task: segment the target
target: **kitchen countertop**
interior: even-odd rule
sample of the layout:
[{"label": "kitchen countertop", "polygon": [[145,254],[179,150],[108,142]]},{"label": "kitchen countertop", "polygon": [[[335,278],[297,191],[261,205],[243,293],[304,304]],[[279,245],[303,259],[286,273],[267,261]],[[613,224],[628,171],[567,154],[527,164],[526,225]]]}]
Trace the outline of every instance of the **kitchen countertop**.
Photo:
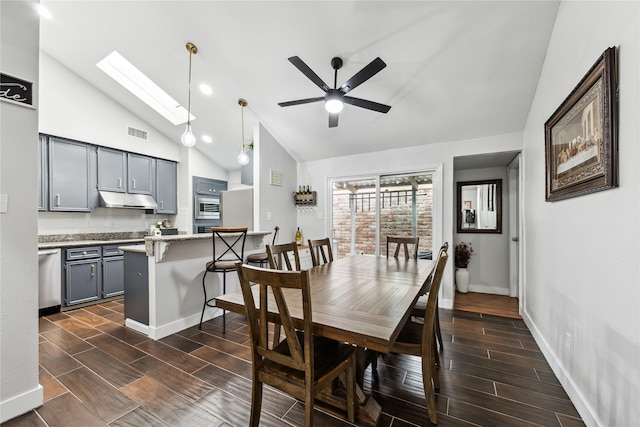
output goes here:
[{"label": "kitchen countertop", "polygon": [[138,243],[143,243],[146,232],[120,232],[116,233],[92,233],[74,234],[40,235],[38,238],[38,249],[43,249],[66,248],[92,246]]}]

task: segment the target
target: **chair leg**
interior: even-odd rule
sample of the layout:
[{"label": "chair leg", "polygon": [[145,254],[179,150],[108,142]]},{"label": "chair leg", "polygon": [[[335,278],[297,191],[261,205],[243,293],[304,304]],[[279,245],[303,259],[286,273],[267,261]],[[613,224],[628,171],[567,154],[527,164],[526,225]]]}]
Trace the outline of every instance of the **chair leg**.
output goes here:
[{"label": "chair leg", "polygon": [[[226,333],[226,310],[223,309],[223,334]],[[226,271],[224,271],[223,274],[223,295],[226,294]]]},{"label": "chair leg", "polygon": [[[262,395],[263,387],[263,383],[258,381],[254,378],[253,382],[252,391],[250,419],[250,427],[258,427],[260,419],[261,411]],[[258,375],[255,371],[253,375]]]},{"label": "chair leg", "polygon": [[435,328],[436,338],[441,352],[442,351],[445,350],[444,349],[442,336],[439,319],[439,311],[437,301],[436,302],[434,330]]},{"label": "chair leg", "polygon": [[204,313],[207,305],[207,295],[206,291],[205,280],[208,270],[205,270],[205,272],[203,276],[202,283],[204,295],[204,302],[202,310],[199,326],[200,331],[203,328],[201,328],[203,320]]},{"label": "chair leg", "polygon": [[349,366],[346,372],[346,382],[347,380],[346,388],[347,410],[347,414],[349,422],[354,423],[355,421],[355,367],[356,363],[355,354],[354,354],[351,359]]}]

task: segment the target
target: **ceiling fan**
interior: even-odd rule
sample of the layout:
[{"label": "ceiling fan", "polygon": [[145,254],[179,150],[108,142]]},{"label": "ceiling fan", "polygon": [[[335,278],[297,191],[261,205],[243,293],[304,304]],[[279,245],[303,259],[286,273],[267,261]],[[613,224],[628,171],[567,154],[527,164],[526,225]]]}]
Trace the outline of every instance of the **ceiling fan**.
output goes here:
[{"label": "ceiling fan", "polygon": [[386,67],[385,62],[378,57],[363,68],[338,88],[337,87],[337,74],[343,63],[342,59],[338,57],[332,58],[331,65],[334,70],[334,87],[330,88],[304,61],[297,56],[294,56],[287,59],[308,78],[325,92],[325,96],[278,103],[281,107],[297,105],[321,101],[325,101],[325,108],[329,113],[329,127],[337,127],[339,112],[343,110],[344,103],[371,110],[383,113],[387,113],[391,107],[383,104],[354,97],[346,96],[346,94],[372,77]]}]

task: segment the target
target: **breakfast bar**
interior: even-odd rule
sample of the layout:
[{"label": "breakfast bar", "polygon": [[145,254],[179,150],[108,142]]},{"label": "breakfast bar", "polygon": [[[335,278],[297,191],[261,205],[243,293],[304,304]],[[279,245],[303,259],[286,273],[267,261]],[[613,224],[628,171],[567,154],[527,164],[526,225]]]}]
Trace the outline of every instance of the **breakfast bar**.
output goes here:
[{"label": "breakfast bar", "polygon": [[[198,324],[203,304],[202,279],[206,263],[212,259],[212,233],[152,236],[146,237],[143,244],[123,247],[121,249],[125,254],[125,325],[156,340]],[[245,247],[245,256],[251,253],[264,250],[264,238],[271,232],[248,231]],[[210,273],[207,277],[208,292],[222,294],[222,276]],[[230,275],[227,279],[227,291],[239,290],[238,278]],[[221,309],[209,308],[205,312],[204,319],[208,320],[221,314]]]}]

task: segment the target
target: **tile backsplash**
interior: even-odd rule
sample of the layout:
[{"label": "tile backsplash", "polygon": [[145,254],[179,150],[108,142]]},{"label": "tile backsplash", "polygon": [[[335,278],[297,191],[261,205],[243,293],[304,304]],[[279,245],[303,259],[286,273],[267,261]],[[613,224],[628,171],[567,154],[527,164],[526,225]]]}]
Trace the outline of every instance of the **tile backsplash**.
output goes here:
[{"label": "tile backsplash", "polygon": [[175,222],[175,215],[165,215],[147,214],[144,210],[108,208],[96,208],[92,213],[77,212],[38,212],[38,235],[63,234],[98,233],[131,232],[144,231],[159,221],[167,219],[173,223]]}]

